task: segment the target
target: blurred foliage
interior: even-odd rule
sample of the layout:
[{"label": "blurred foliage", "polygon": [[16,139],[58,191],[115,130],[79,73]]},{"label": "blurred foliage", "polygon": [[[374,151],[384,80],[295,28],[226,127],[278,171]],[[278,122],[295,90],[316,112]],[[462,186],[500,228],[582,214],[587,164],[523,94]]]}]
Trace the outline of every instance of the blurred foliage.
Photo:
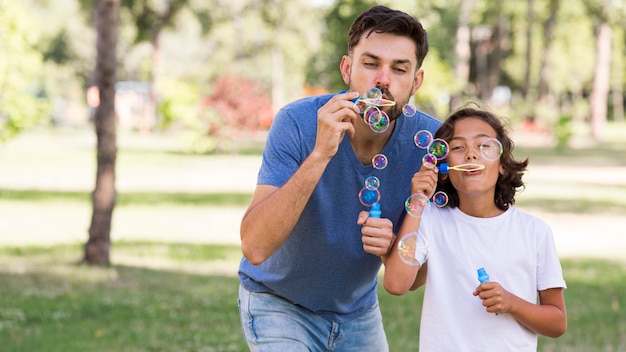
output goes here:
[{"label": "blurred foliage", "polygon": [[[464,82],[455,75],[456,56],[454,49],[460,9],[466,0],[392,0],[377,2],[366,0],[287,0],[136,1],[122,0],[118,46],[118,80],[150,82],[158,108],[158,124],[177,128],[185,135],[206,136],[207,141],[189,140],[206,146],[192,149],[209,150],[222,138],[208,133],[207,111],[200,108],[201,103],[210,98],[224,77],[242,77],[264,88],[272,99],[272,110],[309,93],[346,89],[339,71],[340,58],[347,53],[347,33],[352,20],[362,11],[376,3],[399,9],[416,16],[428,31],[430,50],[424,63],[425,81],[413,99],[421,109],[440,118],[448,114],[451,95],[462,92],[463,100],[479,100],[480,79],[475,53],[478,42],[470,41],[472,52],[470,82]],[[470,29],[488,28],[492,34],[501,31],[499,42],[491,35],[486,61],[495,75],[492,84],[510,88],[511,96],[503,105],[490,100],[485,102],[515,123],[528,118],[547,126],[556,127],[560,116],[571,115],[575,123],[586,123],[590,108],[588,99],[595,70],[595,26],[602,21],[610,23],[614,32],[613,89],[624,88],[626,77],[623,61],[625,47],[626,0],[574,0],[558,8],[553,39],[546,43],[545,24],[551,15],[550,0],[535,0],[532,20],[528,16],[528,2],[493,2],[476,0],[469,21]],[[95,35],[93,27],[93,2],[84,0],[26,0],[18,2],[2,2],[0,81],[0,115],[3,138],[43,120],[64,125],[89,122],[89,109],[86,104],[85,91],[91,84],[95,53]],[[549,99],[538,100],[537,92],[540,76],[540,63],[546,49]],[[242,93],[237,99],[243,110],[249,111],[257,104]],[[530,50],[530,91],[522,93],[526,72],[528,46]],[[261,129],[265,127],[254,123],[259,117],[247,115],[251,120],[240,128]],[[215,115],[224,116],[230,114],[217,108]],[[529,47],[526,38],[527,29],[532,34]]]},{"label": "blurred foliage", "polygon": [[343,55],[347,55],[348,45],[348,32],[351,24],[360,13],[374,5],[375,1],[365,0],[346,0],[335,3],[325,16],[325,28],[323,34],[324,40],[318,54],[311,57],[307,70],[306,83],[312,86],[322,86],[331,91],[337,92],[346,88],[339,70],[339,66]]},{"label": "blurred foliage", "polygon": [[43,74],[43,55],[32,48],[38,39],[39,30],[30,31],[39,25],[21,2],[3,1],[0,6],[0,141],[4,141],[23,130],[33,126],[41,121],[50,109],[50,105],[37,78]]}]

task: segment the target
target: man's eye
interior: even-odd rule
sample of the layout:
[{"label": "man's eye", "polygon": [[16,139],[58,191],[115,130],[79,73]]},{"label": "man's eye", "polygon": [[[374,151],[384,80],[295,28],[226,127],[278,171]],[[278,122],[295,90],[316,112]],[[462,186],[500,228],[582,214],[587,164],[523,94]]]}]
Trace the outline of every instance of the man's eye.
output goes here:
[{"label": "man's eye", "polygon": [[377,65],[375,63],[367,62],[364,64],[366,67],[376,67]]}]

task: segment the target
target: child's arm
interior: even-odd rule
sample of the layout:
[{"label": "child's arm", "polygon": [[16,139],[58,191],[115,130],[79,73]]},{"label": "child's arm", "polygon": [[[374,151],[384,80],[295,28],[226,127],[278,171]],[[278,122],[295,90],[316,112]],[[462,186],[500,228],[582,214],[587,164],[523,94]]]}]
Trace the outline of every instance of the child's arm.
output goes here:
[{"label": "child's arm", "polygon": [[553,288],[539,291],[539,304],[535,304],[527,301],[507,291],[498,282],[487,282],[479,285],[473,294],[483,299],[483,304],[488,312],[509,313],[520,323],[529,329],[539,334],[555,338],[564,334],[567,329],[567,322],[566,311],[563,292],[563,288]]},{"label": "child's arm", "polygon": [[[426,270],[424,265],[409,265],[401,260],[398,250],[398,245],[405,236],[418,231],[421,219],[407,214],[404,219],[399,231],[397,238],[388,255],[383,259],[385,267],[383,285],[386,291],[395,295],[403,295],[409,290],[420,286],[414,286],[417,278],[425,279]],[[423,193],[426,197],[430,198],[434,192],[437,181],[437,168],[422,166],[418,172],[413,177],[411,183],[412,185],[411,190],[413,194],[418,193]],[[421,274],[418,277],[418,270]],[[423,266],[424,270],[419,269]]]},{"label": "child's arm", "polygon": [[420,267],[414,282],[410,289],[412,291],[413,291],[424,285],[426,281],[426,276],[427,272],[428,262],[426,262]]}]

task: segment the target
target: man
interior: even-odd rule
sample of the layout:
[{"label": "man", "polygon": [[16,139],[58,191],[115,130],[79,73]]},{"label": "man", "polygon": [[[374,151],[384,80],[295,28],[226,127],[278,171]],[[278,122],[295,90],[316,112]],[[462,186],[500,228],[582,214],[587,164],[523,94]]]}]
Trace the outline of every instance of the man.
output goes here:
[{"label": "man", "polygon": [[[424,75],[421,65],[428,50],[427,34],[418,20],[405,13],[378,5],[361,14],[353,23],[349,31],[348,54],[341,59],[340,70],[350,92],[305,98],[287,105],[277,115],[269,133],[255,192],[241,223],[242,259],[239,270],[240,282],[239,305],[243,331],[251,351],[388,351],[376,293],[377,275],[404,217],[404,201],[410,194],[411,178],[419,169],[425,151],[414,144],[413,135],[420,130],[435,131],[441,123],[420,112],[411,117],[403,115],[402,109],[421,86]],[[354,107],[354,100],[374,87],[381,89],[384,99],[395,101],[395,106],[380,107],[390,117],[389,128],[382,132],[373,130]],[[370,217],[366,207],[359,202],[358,194],[369,176],[379,177],[381,218]],[[382,170],[372,167],[372,158],[378,154],[386,155],[389,164]]]}]

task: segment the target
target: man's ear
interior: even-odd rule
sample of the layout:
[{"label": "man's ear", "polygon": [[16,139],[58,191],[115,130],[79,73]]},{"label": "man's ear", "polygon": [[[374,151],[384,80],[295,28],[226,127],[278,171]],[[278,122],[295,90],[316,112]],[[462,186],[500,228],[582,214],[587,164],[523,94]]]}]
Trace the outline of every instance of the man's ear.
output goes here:
[{"label": "man's ear", "polygon": [[424,73],[423,69],[418,69],[415,74],[414,79],[413,87],[412,91],[411,96],[413,96],[421,86],[423,82],[424,78]]},{"label": "man's ear", "polygon": [[345,54],[342,58],[340,65],[340,70],[343,80],[346,85],[350,84],[351,71],[351,67],[352,61],[351,57]]}]

